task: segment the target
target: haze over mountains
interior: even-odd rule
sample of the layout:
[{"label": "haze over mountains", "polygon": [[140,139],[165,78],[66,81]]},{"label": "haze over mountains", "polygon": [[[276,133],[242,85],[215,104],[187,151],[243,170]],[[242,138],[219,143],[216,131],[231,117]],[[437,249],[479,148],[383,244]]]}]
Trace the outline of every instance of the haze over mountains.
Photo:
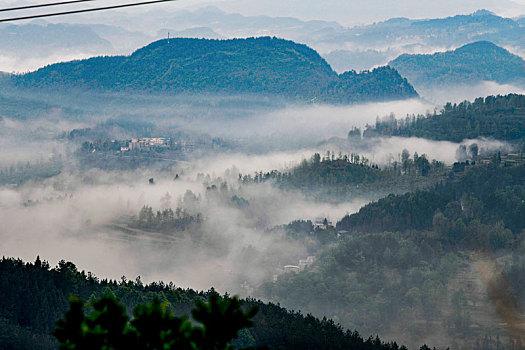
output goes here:
[{"label": "haze over mountains", "polygon": [[[121,11],[95,13],[0,25],[0,350],[56,350],[64,337],[52,337],[57,321],[66,311],[70,293],[89,301],[84,310],[92,314],[69,330],[101,339],[110,333],[90,322],[101,314],[90,308],[101,295],[116,295],[129,313],[134,307],[158,297],[166,309],[177,315],[188,314],[195,301],[213,301],[217,292],[244,297],[249,305],[258,304],[254,327],[233,332],[235,348],[306,349],[420,350],[434,349],[520,350],[525,343],[525,0],[181,0]],[[70,9],[132,0],[105,0],[61,5]],[[124,335],[145,340],[136,324],[140,310]],[[5,0],[1,6],[35,4],[42,0]],[[199,346],[198,338],[192,349],[231,349],[231,346]],[[143,349],[147,346],[114,346],[115,349]],[[161,328],[148,321],[157,338]],[[103,346],[79,346],[88,350],[103,349]],[[156,347],[178,349],[173,343]],[[79,312],[67,313],[78,321]]]},{"label": "haze over mountains", "polygon": [[[5,71],[35,69],[45,64],[60,61],[60,54],[67,59],[109,54],[129,54],[137,48],[157,39],[166,38],[169,32],[172,37],[225,38],[261,36],[275,36],[306,44],[320,53],[336,71],[362,70],[385,64],[403,53],[428,53],[456,48],[474,41],[490,41],[522,56],[525,49],[523,37],[525,32],[523,19],[505,18],[483,10],[471,14],[432,19],[393,18],[386,21],[352,27],[346,27],[334,21],[318,20],[306,21],[291,17],[249,16],[225,12],[213,6],[192,10],[164,11],[151,10],[146,17],[142,13],[117,16],[102,15],[96,19],[73,16],[59,20],[69,22],[66,40],[60,40],[61,36],[53,35],[55,28],[42,19],[28,24],[13,24],[0,26],[0,30],[5,38],[16,36],[17,40],[33,50],[32,58],[17,53],[16,46],[10,41],[0,44],[2,51],[0,55],[1,70]],[[59,22],[56,18],[49,22]],[[46,38],[37,41],[40,36]]]}]

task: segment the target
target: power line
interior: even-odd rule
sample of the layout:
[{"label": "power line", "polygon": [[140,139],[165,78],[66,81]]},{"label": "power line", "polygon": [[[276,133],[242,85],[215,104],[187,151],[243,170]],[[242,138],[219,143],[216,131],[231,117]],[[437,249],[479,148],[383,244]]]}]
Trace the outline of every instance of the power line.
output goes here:
[{"label": "power line", "polygon": [[30,9],[47,7],[63,5],[78,3],[84,2],[97,1],[95,0],[69,0],[71,1],[66,1],[51,3],[40,4],[15,7],[0,9],[0,12],[4,12],[22,10]]},{"label": "power line", "polygon": [[178,1],[176,0],[154,0],[152,1],[148,1],[136,3],[132,3],[102,7],[76,10],[60,12],[51,13],[35,15],[19,17],[0,19],[0,22],[4,22],[24,20],[31,19],[47,17],[82,13],[99,11],[106,10],[129,7],[146,5],[167,2]]}]

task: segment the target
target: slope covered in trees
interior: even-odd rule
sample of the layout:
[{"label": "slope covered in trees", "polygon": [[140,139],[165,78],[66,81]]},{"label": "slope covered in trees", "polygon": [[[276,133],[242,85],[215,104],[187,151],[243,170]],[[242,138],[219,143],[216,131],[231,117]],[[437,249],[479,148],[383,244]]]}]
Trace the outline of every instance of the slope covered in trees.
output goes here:
[{"label": "slope covered in trees", "polygon": [[224,40],[186,39],[182,38],[157,41],[136,51],[131,56],[100,57],[51,65],[30,73],[12,77],[17,86],[57,89],[80,88],[108,91],[151,91],[171,93],[239,93],[280,94],[294,98],[342,102],[403,99],[418,96],[413,87],[392,68],[384,67],[358,74],[352,71],[338,76],[318,53],[305,45],[281,39],[264,37],[258,38]]},{"label": "slope covered in trees", "polygon": [[492,81],[502,84],[512,84],[525,85],[525,61],[520,57],[488,41],[480,41],[463,46],[453,51],[441,52],[433,54],[403,54],[388,64],[397,70],[404,76],[416,87],[431,87],[445,85],[454,85],[479,83],[483,81]]},{"label": "slope covered in trees", "polygon": [[[171,284],[155,283],[145,285],[139,280],[129,281],[124,278],[119,282],[109,280],[100,280],[88,273],[78,271],[73,263],[61,261],[56,268],[51,268],[47,262],[37,259],[35,263],[25,263],[20,260],[3,258],[0,262],[0,328],[0,347],[12,349],[56,349],[57,345],[50,333],[56,328],[56,321],[62,318],[68,308],[68,296],[72,294],[89,301],[94,301],[104,294],[115,295],[124,305],[128,313],[137,305],[149,302],[157,298],[168,304],[168,309],[176,315],[189,315],[196,301],[205,301],[212,295],[216,295],[216,291],[201,292],[177,288]],[[392,350],[401,349],[396,344],[384,343],[376,339],[365,340],[356,332],[345,331],[332,321],[288,311],[277,305],[251,299],[244,302],[247,307],[257,306],[259,310],[253,320],[254,326],[240,333],[236,342],[239,347],[267,347],[271,349],[340,349],[344,348],[373,350],[377,349]]]},{"label": "slope covered in trees", "polygon": [[[313,266],[295,274],[282,274],[275,283],[265,283],[258,291],[265,297],[282,303],[285,307],[304,309],[316,315],[330,314],[345,326],[367,332],[372,329],[384,337],[391,333],[409,343],[434,334],[440,334],[435,339],[461,339],[465,348],[487,349],[514,348],[505,327],[498,327],[499,319],[489,315],[489,309],[503,303],[514,310],[517,321],[515,327],[522,332],[523,311],[518,305],[524,302],[522,271],[524,267],[523,259],[525,223],[525,164],[509,165],[499,164],[496,157],[493,164],[469,166],[465,164],[466,170],[452,171],[448,180],[428,190],[388,196],[365,206],[357,213],[345,216],[333,229],[313,230],[311,222],[297,221],[285,227],[287,233],[296,237],[310,237],[321,238],[332,232],[332,239],[316,252],[317,260]],[[491,298],[489,306],[477,304],[482,298],[473,285],[485,277],[476,269],[481,264],[500,265],[480,288]],[[498,344],[480,346],[480,342],[491,343],[490,336],[497,340]],[[460,344],[453,344],[454,348],[462,348]],[[437,346],[447,345],[447,340]]]},{"label": "slope covered in trees", "polygon": [[[413,192],[402,195],[391,195],[365,206],[357,213],[345,216],[337,225],[339,229],[365,232],[400,231],[429,229],[442,223],[451,243],[456,243],[473,237],[468,237],[468,226],[473,223],[478,229],[480,224],[495,225],[499,223],[510,230],[515,234],[519,234],[525,227],[524,216],[525,218],[525,165],[505,166],[494,164],[479,166],[472,166],[462,174],[430,190]],[[508,244],[512,244],[512,237],[506,231],[499,237],[491,236],[490,243],[495,249],[504,247]]]},{"label": "slope covered in trees", "polygon": [[525,138],[525,95],[510,94],[503,96],[489,96],[485,98],[478,98],[473,102],[465,101],[458,104],[447,103],[440,114],[428,115],[408,116],[404,119],[387,118],[382,120],[378,120],[374,126],[369,126],[363,135],[368,136],[380,135],[387,136],[419,137],[437,140],[446,140],[460,142],[465,139],[473,139],[481,137],[492,137],[500,140],[515,141]]},{"label": "slope covered in trees", "polygon": [[[268,283],[262,286],[260,292],[266,297],[278,301],[289,308],[307,309],[315,315],[330,314],[346,326],[357,328],[362,332],[374,332],[384,334],[393,328],[398,329],[400,333],[409,333],[413,339],[418,339],[419,328],[416,320],[421,314],[427,322],[445,317],[438,308],[442,300],[447,281],[457,270],[461,260],[454,254],[448,254],[437,239],[428,234],[413,235],[383,232],[376,234],[353,235],[326,246],[319,256],[314,268],[294,274],[285,274],[279,277],[277,283]],[[421,345],[421,340],[414,342]]]},{"label": "slope covered in trees", "polygon": [[403,193],[419,188],[425,188],[434,185],[443,179],[446,174],[444,163],[434,160],[429,160],[425,154],[419,155],[415,153],[414,158],[404,159],[403,163],[394,162],[389,166],[380,167],[365,157],[356,153],[346,155],[327,152],[323,157],[317,152],[308,160],[304,159],[298,165],[284,171],[273,170],[266,172],[256,172],[253,177],[249,175],[239,175],[239,181],[243,183],[259,183],[269,181],[279,188],[287,190],[291,189],[299,190],[309,197],[324,201],[336,201],[352,199],[362,196],[368,198],[380,198],[390,193]]}]

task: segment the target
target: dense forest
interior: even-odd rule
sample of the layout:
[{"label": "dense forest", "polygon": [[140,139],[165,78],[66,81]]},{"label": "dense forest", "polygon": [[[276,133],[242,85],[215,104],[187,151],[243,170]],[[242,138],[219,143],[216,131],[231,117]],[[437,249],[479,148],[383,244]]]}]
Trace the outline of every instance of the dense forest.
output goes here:
[{"label": "dense forest", "polygon": [[471,312],[477,312],[471,282],[451,282],[458,276],[469,274],[469,269],[482,261],[505,260],[504,270],[495,270],[493,280],[487,284],[487,294],[500,303],[516,309],[525,299],[522,290],[525,284],[522,273],[525,265],[523,258],[525,223],[525,164],[505,166],[495,158],[492,164],[480,165],[466,165],[463,171],[451,171],[448,179],[430,189],[388,196],[361,208],[359,212],[346,216],[333,227],[315,231],[310,221],[297,220],[283,227],[287,234],[297,239],[317,239],[323,245],[316,245],[318,260],[313,268],[280,276],[277,282],[264,284],[259,291],[264,297],[281,302],[286,307],[310,310],[315,315],[329,315],[346,326],[366,332],[372,329],[382,334],[404,334],[405,339],[417,339],[421,333],[433,329],[444,331],[454,339],[460,336],[476,348],[497,349],[500,345],[489,340],[503,334],[501,329],[487,328],[481,317],[475,318]]},{"label": "dense forest", "polygon": [[302,271],[296,274],[286,274],[280,277],[276,284],[268,283],[261,287],[262,294],[292,308],[307,309],[317,315],[330,315],[334,319],[342,323],[359,329],[363,332],[376,332],[383,333],[398,324],[399,332],[408,333],[417,338],[418,329],[414,324],[414,319],[421,318],[430,323],[447,316],[441,313],[438,307],[443,301],[445,287],[449,279],[454,275],[461,263],[461,259],[455,254],[446,252],[439,241],[429,233],[419,235],[384,232],[385,233],[355,235],[340,240],[334,245],[327,245],[320,255],[316,269]]},{"label": "dense forest", "polygon": [[223,93],[235,93],[278,94],[294,98],[348,103],[357,101],[392,100],[416,97],[417,93],[411,85],[392,68],[384,67],[361,73],[349,72],[338,76],[317,52],[304,45],[276,38],[263,37],[259,38],[224,40],[190,39],[179,38],[158,41],[138,50],[129,56],[100,57],[51,65],[30,73],[14,76],[12,81],[19,86],[57,90],[68,89],[72,87],[106,91],[152,91],[172,93],[200,93],[204,92]]},{"label": "dense forest", "polygon": [[518,84],[523,86],[525,82],[525,61],[520,57],[488,41],[480,41],[463,46],[453,51],[442,52],[431,54],[403,54],[388,64],[398,71],[417,87],[445,86],[480,83],[484,81],[494,81],[501,84]]},{"label": "dense forest", "polygon": [[[437,221],[450,220],[454,222],[455,230],[447,231],[453,243],[467,238],[467,228],[471,225],[489,224],[493,225],[500,223],[517,235],[525,228],[524,218],[525,214],[525,165],[506,166],[494,164],[470,166],[462,173],[451,173],[452,179],[437,185],[431,190],[418,191],[401,195],[391,195],[380,200],[369,204],[360,209],[358,213],[346,216],[337,224],[338,228],[350,231],[379,232],[386,230],[393,231],[398,231],[430,229]],[[512,244],[512,237],[504,238],[491,238],[492,248],[503,248],[508,244]]]},{"label": "dense forest", "polygon": [[517,142],[525,138],[525,95],[510,94],[503,96],[489,96],[485,98],[477,98],[473,102],[465,101],[458,104],[447,103],[439,114],[429,115],[408,116],[404,119],[397,120],[393,117],[378,120],[374,126],[370,126],[364,131],[365,136],[383,135],[387,136],[420,137],[438,140],[445,140],[460,142],[465,139],[472,139],[483,137]]},{"label": "dense forest", "polygon": [[[68,295],[75,295],[89,302],[97,299],[103,295],[114,295],[126,308],[129,314],[136,305],[150,302],[156,298],[167,303],[174,315],[189,315],[196,301],[205,301],[212,295],[218,295],[213,289],[207,292],[198,292],[188,289],[176,288],[173,284],[153,283],[145,285],[137,278],[134,282],[122,277],[121,281],[101,280],[89,273],[78,271],[74,263],[61,261],[56,268],[51,268],[48,263],[37,258],[36,263],[25,263],[20,260],[4,258],[0,261],[0,337],[0,343],[4,348],[15,349],[57,349],[57,343],[50,334],[56,327],[56,321],[62,318],[68,308]],[[394,350],[403,348],[394,343],[384,343],[376,338],[363,339],[357,332],[346,331],[332,321],[286,310],[278,305],[250,299],[245,301],[245,307],[256,306],[259,310],[253,319],[254,326],[240,333],[236,341],[240,347],[265,347],[273,349],[339,349]]]},{"label": "dense forest", "polygon": [[340,200],[350,196],[368,193],[376,191],[387,194],[393,192],[397,193],[427,187],[441,180],[445,176],[446,170],[442,162],[427,159],[426,154],[410,156],[407,150],[403,150],[401,162],[394,161],[390,166],[380,167],[365,157],[356,153],[348,154],[329,152],[323,156],[316,152],[309,160],[304,159],[301,163],[290,169],[282,171],[273,170],[268,172],[259,172],[252,175],[239,175],[239,180],[243,183],[259,183],[269,181],[273,181],[276,186],[283,189],[297,189],[308,195],[320,199]]}]

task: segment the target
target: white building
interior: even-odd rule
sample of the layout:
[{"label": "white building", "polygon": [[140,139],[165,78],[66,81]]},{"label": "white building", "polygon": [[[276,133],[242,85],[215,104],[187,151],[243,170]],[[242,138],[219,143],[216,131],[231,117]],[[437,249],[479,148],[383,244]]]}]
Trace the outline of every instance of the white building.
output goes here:
[{"label": "white building", "polygon": [[326,218],[316,218],[313,224],[314,230],[318,230],[321,229],[325,230],[326,229],[330,226],[332,226],[332,222]]}]

